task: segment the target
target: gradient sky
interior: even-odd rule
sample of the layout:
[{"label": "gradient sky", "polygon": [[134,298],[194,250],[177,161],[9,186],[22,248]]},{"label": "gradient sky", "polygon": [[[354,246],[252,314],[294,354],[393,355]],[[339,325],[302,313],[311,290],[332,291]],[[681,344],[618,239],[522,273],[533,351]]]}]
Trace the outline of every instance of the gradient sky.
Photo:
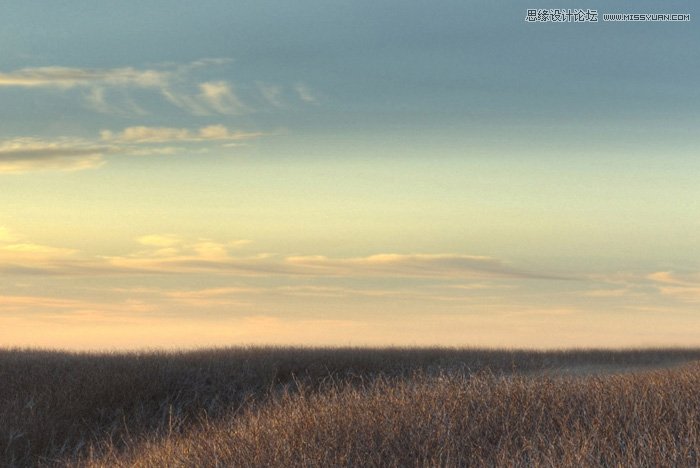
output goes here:
[{"label": "gradient sky", "polygon": [[[194,2],[13,2],[3,8],[0,29],[0,345],[81,348],[182,347],[262,343],[356,345],[457,345],[526,347],[700,345],[700,87],[700,33],[696,1],[595,1],[580,5],[471,1],[257,1],[251,2],[210,1]],[[690,23],[590,23],[534,24],[523,21],[528,8],[596,8],[599,13],[689,12]]]}]

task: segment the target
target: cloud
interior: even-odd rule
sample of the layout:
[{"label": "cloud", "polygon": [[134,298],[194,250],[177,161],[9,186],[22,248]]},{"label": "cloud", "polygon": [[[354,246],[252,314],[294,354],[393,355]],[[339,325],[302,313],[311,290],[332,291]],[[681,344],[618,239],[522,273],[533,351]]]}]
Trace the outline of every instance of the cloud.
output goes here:
[{"label": "cloud", "polygon": [[700,285],[690,287],[692,286],[667,286],[659,288],[660,293],[664,295],[673,297],[681,301],[695,303],[700,302]]},{"label": "cloud", "polygon": [[646,278],[656,283],[679,285],[700,285],[700,274],[693,272],[681,273],[669,271],[659,271],[648,275]]},{"label": "cloud", "polygon": [[137,240],[140,244],[150,246],[161,247],[172,247],[180,244],[184,241],[178,236],[167,234],[155,234],[153,235],[147,235],[139,237]]},{"label": "cloud", "polygon": [[300,83],[295,85],[294,89],[301,100],[307,103],[318,104],[318,99],[313,95],[311,91],[306,85]]},{"label": "cloud", "polygon": [[167,273],[177,273],[176,268],[168,272],[168,265],[191,262],[201,262],[215,264],[232,259],[230,252],[250,243],[246,240],[233,240],[226,242],[218,242],[204,238],[189,240],[170,234],[152,234],[137,238],[139,244],[151,248],[136,252],[126,256],[105,258],[112,267],[123,268],[125,272],[133,268],[142,271],[149,271]]},{"label": "cloud", "polygon": [[208,307],[225,306],[228,308],[234,306],[251,306],[250,302],[240,300],[241,296],[259,292],[258,288],[221,287],[223,288],[211,288],[199,290],[168,291],[163,293],[164,298],[175,302],[197,307]]},{"label": "cloud", "polygon": [[31,243],[13,243],[0,246],[0,250],[4,253],[11,253],[18,254],[24,257],[28,255],[33,256],[37,256],[44,258],[64,257],[72,255],[77,251],[70,249],[60,248]]},{"label": "cloud", "polygon": [[609,298],[624,297],[629,296],[632,294],[630,290],[626,288],[620,288],[616,289],[597,289],[583,292],[582,295],[587,297],[604,298]]},{"label": "cloud", "polygon": [[150,102],[152,106],[158,101],[140,99],[149,93],[193,115],[203,116],[219,114],[228,115],[238,115],[255,111],[246,101],[255,100],[265,108],[279,108],[284,107],[281,97],[284,89],[288,89],[303,103],[318,104],[318,100],[309,87],[302,83],[286,87],[258,83],[249,87],[254,90],[243,97],[238,93],[234,84],[223,79],[211,79],[211,73],[206,74],[208,79],[201,79],[205,69],[224,66],[231,63],[230,59],[222,58],[202,59],[187,63],[164,63],[144,68],[129,67],[113,68],[86,68],[55,66],[24,68],[7,72],[0,72],[0,87],[53,90],[63,93],[69,90],[80,90],[86,106],[99,113],[122,115],[145,115],[153,112],[153,108],[147,109],[136,103]]},{"label": "cloud", "polygon": [[[238,250],[250,242],[245,240],[235,240],[220,242],[204,238],[186,239],[170,234],[151,234],[137,238],[137,242],[146,249],[120,256],[98,257],[85,257],[72,250],[37,245],[26,241],[0,244],[0,272],[20,274],[53,274],[77,275],[88,274],[193,274],[202,273],[227,276],[281,276],[359,278],[365,277],[455,279],[544,279],[557,280],[566,278],[518,269],[490,257],[449,254],[380,254],[363,257],[345,258],[330,258],[323,256],[286,256],[266,254],[240,255]],[[31,270],[17,270],[20,265]]]},{"label": "cloud", "polygon": [[74,249],[52,246],[36,243],[3,227],[2,233],[6,233],[0,239],[0,274],[27,276],[87,276],[99,274],[121,274],[122,272],[113,268],[103,259],[99,257],[88,257]]},{"label": "cloud", "polygon": [[165,87],[161,89],[161,93],[166,100],[172,104],[195,115],[205,116],[214,113],[229,115],[237,115],[252,111],[250,107],[243,103],[240,97],[234,92],[232,84],[226,81],[209,81],[196,84],[197,93],[180,90],[175,91],[174,87]]},{"label": "cloud", "polygon": [[669,296],[683,302],[695,303],[700,302],[700,275],[696,272],[681,273],[668,271],[659,271],[648,275],[647,278],[655,283],[658,290],[662,295]]},{"label": "cloud", "polygon": [[134,255],[108,258],[111,267],[158,273],[207,273],[221,275],[258,276],[359,277],[378,277],[399,278],[406,277],[446,279],[505,278],[561,280],[567,278],[515,269],[494,258],[452,254],[435,255],[427,254],[383,254],[354,258],[330,258],[323,256],[281,256],[265,254],[245,257],[231,255],[231,245],[208,241],[196,241],[169,251],[167,256],[162,249],[143,252]]},{"label": "cloud", "polygon": [[21,242],[0,244],[0,273],[27,276],[40,276],[44,275],[48,276],[65,274],[66,270],[64,266],[71,264],[76,258],[77,251],[71,249],[67,249],[26,242]]},{"label": "cloud", "polygon": [[[588,278],[597,283],[602,282],[614,287],[589,291],[582,294],[587,297],[610,298],[623,298],[629,303],[633,298],[638,301],[643,301],[647,304],[654,304],[661,300],[674,300],[673,306],[677,308],[684,304],[692,304],[700,302],[700,274],[696,271],[657,271],[644,274],[628,272],[620,272],[613,274],[592,276]],[[640,305],[634,307],[641,310]]]},{"label": "cloud", "polygon": [[57,309],[79,309],[85,306],[83,302],[65,298],[26,296],[10,296],[0,295],[0,310],[4,312],[15,311],[34,308]]},{"label": "cloud", "polygon": [[79,87],[109,86],[124,87],[153,88],[166,87],[172,75],[166,71],[149,69],[141,70],[130,67],[107,69],[76,68],[52,66],[46,67],[26,68],[7,73],[0,73],[0,87],[25,87],[34,88],[41,87],[65,89]]},{"label": "cloud", "polygon": [[98,167],[103,164],[103,155],[111,151],[109,147],[82,140],[64,138],[50,141],[33,138],[16,138],[0,142],[0,173],[22,173],[39,170],[50,170],[73,171]]},{"label": "cloud", "polygon": [[137,104],[128,95],[124,95],[123,89],[118,97],[121,97],[119,104],[113,103],[114,99],[108,100],[108,90],[101,86],[93,86],[85,96],[86,103],[88,107],[101,113],[107,114],[126,115],[148,115],[147,111]]},{"label": "cloud", "polygon": [[373,256],[345,259],[332,259],[321,256],[301,256],[288,258],[287,263],[301,267],[306,267],[312,270],[324,271],[328,274],[347,274],[371,276],[381,275],[386,276],[448,277],[487,277],[491,276],[548,279],[564,279],[564,278],[524,271],[513,268],[496,259],[489,257],[452,254],[378,254]]},{"label": "cloud", "polygon": [[210,125],[193,130],[183,128],[138,126],[128,127],[118,133],[108,130],[101,130],[99,140],[91,140],[63,137],[50,140],[31,137],[20,137],[0,141],[0,174],[17,174],[44,170],[75,171],[99,167],[105,163],[104,156],[108,154],[113,155],[167,155],[176,153],[183,148],[161,145],[165,143],[205,144],[224,143],[229,147],[237,142],[258,138],[266,134],[259,132],[234,131],[223,125]]},{"label": "cloud", "polygon": [[263,288],[241,287],[221,287],[219,288],[209,288],[197,290],[168,291],[164,292],[164,296],[178,299],[185,298],[189,299],[194,298],[199,299],[235,295],[257,293],[267,291]]},{"label": "cloud", "polygon": [[224,141],[237,141],[251,139],[262,136],[263,132],[252,132],[232,131],[222,125],[211,125],[202,127],[198,130],[194,131],[184,128],[160,127],[151,127],[141,126],[127,127],[123,131],[115,133],[109,130],[102,130],[100,133],[102,140],[117,143],[148,143],[181,142]]},{"label": "cloud", "polygon": [[201,100],[208,104],[211,108],[220,113],[225,114],[241,114],[249,109],[245,106],[234,92],[230,83],[223,81],[216,82],[206,82],[199,85]]},{"label": "cloud", "polygon": [[158,310],[155,305],[129,299],[118,302],[104,302],[67,297],[4,295],[0,294],[0,311],[2,318],[20,317],[49,322],[74,322],[82,324],[105,323],[142,323],[148,314],[152,314]]},{"label": "cloud", "polygon": [[185,64],[167,64],[154,68],[139,69],[134,67],[108,68],[101,69],[53,66],[26,68],[4,73],[0,72],[0,87],[14,87],[34,89],[51,89],[63,91],[73,89],[84,89],[88,91],[84,96],[85,102],[90,108],[102,113],[115,114],[133,114],[142,115],[148,112],[135,103],[128,90],[137,90],[154,91],[176,106],[196,115],[208,115],[213,113],[236,114],[247,109],[233,91],[232,85],[224,81],[209,81],[198,83],[191,75],[195,70],[212,66],[219,66],[229,62],[224,59],[205,59]]},{"label": "cloud", "polygon": [[257,85],[258,88],[265,101],[271,105],[279,108],[284,107],[284,103],[282,99],[282,94],[283,92],[282,87],[275,85],[271,85],[259,82]]},{"label": "cloud", "polygon": [[56,270],[56,264],[76,259],[78,252],[72,249],[51,246],[35,243],[23,238],[5,228],[0,228],[0,273],[24,275],[52,275]]},{"label": "cloud", "polygon": [[216,57],[212,58],[204,58],[200,59],[187,63],[173,63],[175,62],[161,64],[164,66],[171,66],[175,67],[179,71],[185,73],[190,71],[199,69],[204,68],[208,68],[214,66],[221,66],[229,64],[233,62],[233,59],[225,57]]},{"label": "cloud", "polygon": [[183,93],[179,93],[167,88],[163,88],[161,91],[162,96],[170,103],[194,115],[201,116],[211,115],[211,113],[199,100],[197,96],[193,96]]}]

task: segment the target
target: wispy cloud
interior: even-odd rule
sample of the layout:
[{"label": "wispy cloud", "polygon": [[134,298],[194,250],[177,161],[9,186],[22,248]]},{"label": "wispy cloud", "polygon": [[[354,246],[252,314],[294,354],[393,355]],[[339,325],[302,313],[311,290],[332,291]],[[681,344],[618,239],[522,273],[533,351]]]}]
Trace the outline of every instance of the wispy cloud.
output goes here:
[{"label": "wispy cloud", "polygon": [[232,240],[222,242],[204,238],[186,239],[170,234],[152,234],[137,238],[142,249],[126,255],[103,257],[88,257],[71,250],[37,246],[26,241],[13,240],[0,244],[0,272],[16,274],[82,275],[105,274],[188,274],[205,273],[211,275],[238,276],[287,276],[353,278],[364,277],[458,279],[500,278],[519,279],[564,279],[543,273],[520,270],[494,258],[454,254],[433,255],[429,254],[381,254],[364,257],[346,258],[330,258],[323,256],[288,256],[265,254],[240,255],[240,249],[249,245],[248,240]]},{"label": "wispy cloud", "polygon": [[114,91],[98,85],[92,87],[84,96],[87,107],[101,113],[125,116],[134,115],[144,116],[150,113],[139,105],[121,88],[117,95],[113,97]]},{"label": "wispy cloud", "polygon": [[[150,93],[191,114],[200,116],[215,115],[238,115],[258,110],[245,101],[255,101],[263,106],[281,108],[282,87],[274,85],[251,86],[246,96],[241,96],[233,83],[224,79],[201,79],[202,70],[214,67],[222,67],[232,62],[229,58],[200,59],[186,64],[171,63],[154,65],[148,68],[125,67],[115,68],[86,68],[55,66],[24,68],[7,72],[0,72],[0,87],[54,90],[64,92],[68,90],[83,90],[84,103],[90,108],[101,113],[127,115],[144,115],[151,112],[140,105],[132,92]],[[318,104],[318,99],[306,84],[299,83],[289,87],[301,102],[309,104]]]},{"label": "wispy cloud", "polygon": [[209,125],[194,131],[186,128],[158,127],[137,126],[125,128],[122,132],[114,132],[107,130],[101,131],[101,138],[105,141],[119,143],[149,143],[180,142],[223,141],[236,141],[252,139],[262,136],[263,132],[251,132],[233,131],[222,125]]},{"label": "wispy cloud", "polygon": [[677,285],[692,286],[700,284],[700,274],[693,272],[682,273],[670,271],[658,271],[648,275],[647,278],[653,282],[657,283]]},{"label": "wispy cloud", "polygon": [[158,306],[137,300],[129,299],[110,302],[77,298],[34,295],[0,295],[0,319],[10,319],[14,317],[36,320],[51,323],[67,323],[72,322],[84,325],[91,325],[96,323],[115,324],[129,324],[142,323],[148,320],[147,316],[156,314]]},{"label": "wispy cloud", "polygon": [[98,167],[104,163],[103,156],[113,150],[113,148],[93,142],[83,140],[64,138],[49,141],[35,138],[15,138],[7,140],[0,141],[0,173],[24,173],[39,170],[50,170],[73,171]]},{"label": "wispy cloud", "polygon": [[596,289],[583,292],[582,294],[587,297],[600,298],[611,298],[626,297],[631,295],[632,293],[630,289],[622,288],[618,288],[614,289]]},{"label": "wispy cloud", "polygon": [[20,275],[51,275],[56,273],[60,274],[65,273],[60,265],[69,264],[80,259],[77,250],[40,244],[31,241],[4,227],[0,227],[0,273]]},{"label": "wispy cloud", "polygon": [[690,286],[672,286],[660,287],[659,290],[662,295],[671,296],[684,302],[700,303],[700,284],[692,287]]},{"label": "wispy cloud", "polygon": [[231,84],[225,81],[217,81],[215,82],[206,82],[199,85],[201,100],[207,103],[213,109],[222,114],[239,114],[248,110],[247,106],[243,104],[239,97],[234,92]]},{"label": "wispy cloud", "polygon": [[[130,67],[103,69],[64,67],[54,66],[27,68],[0,74],[0,87],[40,88],[62,90],[86,88],[85,101],[87,105],[98,112],[122,114],[126,113],[145,114],[146,110],[136,104],[128,92],[129,89],[148,90],[156,92],[173,104],[194,114],[201,115],[236,113],[245,108],[232,90],[232,85],[226,81],[206,82],[198,82],[189,74],[197,69],[225,64],[225,60],[208,59],[198,61],[183,65],[172,64],[162,65],[156,68],[141,69]],[[111,90],[119,90],[118,94],[111,93]]]},{"label": "wispy cloud", "polygon": [[681,273],[669,271],[659,271],[648,275],[647,278],[653,282],[661,294],[671,297],[683,302],[696,303],[700,302],[700,274],[695,272]]},{"label": "wispy cloud", "polygon": [[383,276],[453,277],[509,277],[551,279],[566,279],[561,277],[525,271],[514,268],[496,259],[490,257],[449,254],[379,254],[365,257],[344,259],[333,259],[321,256],[300,256],[287,258],[287,263],[313,271],[323,272],[336,275],[349,274],[372,276],[378,275]]},{"label": "wispy cloud", "polygon": [[160,248],[169,247],[173,247],[183,243],[183,239],[181,237],[171,234],[153,234],[141,236],[136,240],[143,245],[156,247]]},{"label": "wispy cloud", "polygon": [[302,83],[299,83],[294,86],[294,89],[301,100],[307,103],[318,104],[319,102],[316,96],[312,92],[310,88],[306,85]]},{"label": "wispy cloud", "polygon": [[121,131],[101,130],[99,139],[91,140],[64,137],[51,140],[31,137],[23,137],[0,140],[0,174],[18,174],[36,171],[54,170],[63,171],[75,171],[99,167],[104,164],[106,155],[166,155],[176,153],[180,148],[164,144],[173,143],[209,145],[219,143],[229,145],[263,136],[264,132],[249,132],[230,129],[221,124],[207,126],[192,130],[185,128],[134,126],[125,128]]},{"label": "wispy cloud", "polygon": [[662,301],[670,302],[675,308],[700,302],[700,273],[692,270],[678,271],[660,270],[649,273],[629,272],[618,272],[613,274],[593,275],[589,276],[590,283],[598,285],[607,284],[608,287],[579,292],[582,297],[602,299],[623,299],[629,303],[634,302],[634,308],[638,309],[647,308]]},{"label": "wispy cloud", "polygon": [[107,69],[76,68],[53,66],[26,68],[7,73],[0,73],[0,87],[49,87],[66,89],[77,87],[112,86],[123,87],[156,88],[166,87],[171,78],[171,73],[166,71],[150,69],[139,70],[131,67]]},{"label": "wispy cloud", "polygon": [[271,105],[279,108],[284,107],[284,103],[282,98],[283,90],[281,86],[268,84],[259,82],[257,86],[264,100]]}]

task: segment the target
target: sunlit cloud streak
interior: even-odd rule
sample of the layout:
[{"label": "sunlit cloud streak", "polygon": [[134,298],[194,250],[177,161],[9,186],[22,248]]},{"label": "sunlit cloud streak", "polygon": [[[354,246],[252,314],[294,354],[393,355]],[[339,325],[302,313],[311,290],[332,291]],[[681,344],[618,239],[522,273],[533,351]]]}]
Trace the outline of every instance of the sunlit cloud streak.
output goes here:
[{"label": "sunlit cloud streak", "polygon": [[[220,67],[230,63],[231,59],[215,59],[203,59],[184,64],[169,63],[156,65],[149,68],[126,67],[112,68],[88,68],[57,66],[29,67],[7,72],[0,72],[0,88],[46,89],[64,92],[68,90],[83,90],[84,103],[89,108],[100,113],[122,115],[148,115],[154,110],[139,105],[130,90],[154,93],[166,102],[195,116],[221,115],[240,115],[260,110],[245,101],[254,101],[266,108],[282,108],[280,97],[283,87],[267,85],[255,87],[244,97],[237,92],[234,84],[224,79],[197,79],[195,72],[212,67]],[[298,83],[288,87],[296,96],[296,102],[302,104],[319,104],[318,98],[306,84]]]},{"label": "sunlit cloud streak", "polygon": [[570,279],[564,277],[521,270],[510,266],[499,260],[490,257],[453,254],[400,254],[388,253],[356,258],[340,259],[334,259],[322,256],[298,256],[286,258],[287,263],[311,270],[325,271],[330,274],[339,275],[350,273],[371,276],[385,276],[450,277],[504,277],[546,279]]},{"label": "sunlit cloud streak", "polygon": [[[233,255],[232,251],[248,244],[247,240],[234,240],[226,242],[217,242],[210,239],[185,240],[173,235],[154,235],[138,237],[138,243],[147,248],[128,255],[86,258],[74,252],[40,246],[32,248],[19,248],[26,244],[10,243],[0,246],[0,271],[21,273],[15,268],[20,265],[29,269],[30,274],[63,274],[67,275],[116,274],[172,274],[205,273],[215,275],[254,276],[366,277],[466,278],[567,279],[562,277],[520,270],[494,258],[454,254],[382,254],[352,258],[330,258],[323,256],[286,256],[266,254],[248,255]],[[36,252],[41,252],[41,256],[36,257]]]},{"label": "sunlit cloud streak", "polygon": [[249,132],[230,129],[220,123],[195,129],[163,127],[131,126],[117,132],[102,130],[99,139],[92,140],[73,138],[42,139],[31,137],[23,137],[0,140],[0,174],[19,174],[36,171],[76,171],[96,168],[105,164],[105,155],[131,155],[135,156],[154,155],[168,155],[181,151],[181,148],[163,145],[168,144],[199,144],[201,149],[213,144],[230,144],[259,138],[266,135],[262,132]]},{"label": "sunlit cloud streak", "polygon": [[109,130],[103,130],[101,133],[101,139],[108,142],[123,143],[148,143],[181,142],[226,141],[237,141],[253,139],[265,134],[261,132],[252,132],[232,131],[223,125],[209,125],[193,131],[185,128],[157,127],[138,126],[128,127],[120,132],[113,132]]},{"label": "sunlit cloud streak", "polygon": [[140,70],[130,67],[107,69],[99,69],[77,68],[54,66],[26,68],[6,73],[0,73],[0,87],[50,87],[67,89],[77,87],[110,86],[148,88],[161,88],[167,86],[172,76],[171,72],[149,69]]},{"label": "sunlit cloud streak", "polygon": [[24,173],[39,170],[49,170],[74,171],[95,168],[101,166],[104,162],[103,155],[115,151],[112,147],[94,142],[78,139],[62,138],[54,140],[46,140],[35,138],[15,138],[7,140],[0,141],[0,173]]},{"label": "sunlit cloud streak", "polygon": [[680,273],[668,271],[659,271],[648,275],[647,278],[653,282],[661,294],[671,297],[681,302],[694,303],[700,302],[700,274],[695,272],[684,273]]}]

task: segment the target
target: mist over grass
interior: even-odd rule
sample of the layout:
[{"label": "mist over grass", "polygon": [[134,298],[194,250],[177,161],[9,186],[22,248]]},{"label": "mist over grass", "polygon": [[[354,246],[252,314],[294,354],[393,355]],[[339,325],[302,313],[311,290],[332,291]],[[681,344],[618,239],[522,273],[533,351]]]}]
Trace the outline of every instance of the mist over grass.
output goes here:
[{"label": "mist over grass", "polygon": [[400,466],[498,464],[624,464],[698,464],[700,428],[700,365],[689,363],[700,359],[700,349],[663,349],[539,351],[436,348],[318,348],[242,347],[175,352],[86,353],[14,349],[0,350],[0,465],[15,466],[51,465],[118,466],[290,466]]}]

